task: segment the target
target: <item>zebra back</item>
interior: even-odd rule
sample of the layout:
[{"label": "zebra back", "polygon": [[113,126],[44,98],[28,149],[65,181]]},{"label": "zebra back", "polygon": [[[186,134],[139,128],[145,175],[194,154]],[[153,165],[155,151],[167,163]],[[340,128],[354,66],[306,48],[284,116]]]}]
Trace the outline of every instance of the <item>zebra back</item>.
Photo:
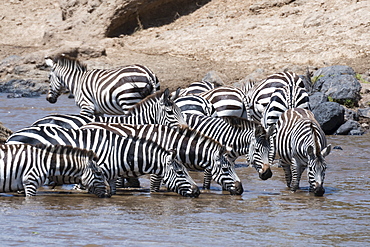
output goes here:
[{"label": "zebra back", "polygon": [[26,196],[34,196],[38,187],[42,186],[46,179],[52,180],[56,179],[64,184],[80,182],[89,189],[89,192],[93,193],[100,197],[110,197],[109,189],[107,188],[108,184],[105,178],[102,174],[101,168],[96,165],[96,156],[94,152],[68,146],[42,146],[44,145],[33,146],[24,144],[0,145],[0,171],[4,172],[0,177],[0,187],[2,192],[8,192],[22,190],[24,189]]},{"label": "zebra back", "polygon": [[209,116],[215,116],[217,115],[216,110],[212,104],[206,99],[205,98],[198,95],[186,95],[178,98],[174,101],[177,106],[178,106],[183,114],[185,113],[190,114]]},{"label": "zebra back", "polygon": [[194,82],[190,84],[187,88],[181,90],[180,95],[181,96],[191,95],[203,93],[213,89],[217,87],[214,83],[204,80],[203,80],[199,82]]},{"label": "zebra back", "polygon": [[310,110],[309,101],[309,95],[305,89],[298,86],[292,85],[288,85],[281,88],[277,88],[271,96],[270,101],[265,110],[263,114],[263,117],[261,121],[262,126],[267,130],[270,126],[276,124],[281,114],[287,110],[293,108],[302,108]]},{"label": "zebra back", "polygon": [[107,117],[103,116],[95,116],[89,117],[81,115],[55,114],[46,116],[34,122],[31,126],[37,126],[48,125],[57,126],[69,129],[77,129],[90,122],[126,123],[129,124],[161,124],[173,127],[181,126],[186,124],[180,110],[170,97],[168,89],[163,92],[160,92],[150,95],[130,109],[128,115],[124,116],[111,116]]},{"label": "zebra back", "polygon": [[261,122],[262,118],[263,118],[263,114],[268,104],[270,103],[272,94],[279,88],[287,86],[295,86],[299,87],[304,88],[304,84],[301,78],[297,74],[290,72],[281,72],[283,73],[278,73],[271,75],[265,79],[254,85],[248,92],[246,96],[248,104],[247,109],[249,113],[247,114],[252,118],[250,119],[257,122]]},{"label": "zebra back", "polygon": [[213,89],[207,92],[201,93],[198,95],[211,102],[216,110],[218,117],[238,117],[247,119],[246,104],[247,103],[245,94],[239,88],[228,86],[222,86]]}]

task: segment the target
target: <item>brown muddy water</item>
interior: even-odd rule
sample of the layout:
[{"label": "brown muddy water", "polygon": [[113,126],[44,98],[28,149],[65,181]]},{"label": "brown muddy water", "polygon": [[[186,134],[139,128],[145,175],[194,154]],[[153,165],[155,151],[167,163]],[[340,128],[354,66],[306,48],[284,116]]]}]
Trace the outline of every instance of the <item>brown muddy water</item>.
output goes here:
[{"label": "brown muddy water", "polygon": [[[239,160],[237,171],[242,181],[245,191],[241,196],[231,196],[221,190],[220,186],[213,184],[210,191],[203,191],[199,198],[184,198],[174,193],[163,191],[156,193],[149,193],[149,181],[147,175],[141,178],[142,189],[121,190],[111,198],[101,199],[83,192],[74,191],[70,184],[54,190],[48,187],[40,188],[36,197],[26,198],[16,194],[0,194],[0,246],[176,246],[339,246],[370,246],[370,179],[370,159],[369,155],[370,143],[369,135],[362,136],[328,136],[329,143],[335,146],[340,146],[342,150],[334,149],[327,158],[328,166],[325,182],[326,192],[323,197],[315,197],[308,192],[308,184],[306,175],[302,176],[301,190],[293,194],[286,189],[282,169],[274,165],[272,178],[266,181],[260,180],[254,168],[242,166],[243,160]],[[7,127],[14,131],[27,126],[39,118],[52,113],[79,113],[74,101],[64,96],[54,105],[49,104],[44,97],[27,99],[7,99],[5,95],[0,95],[0,120]],[[202,173],[190,173],[201,187]]]}]

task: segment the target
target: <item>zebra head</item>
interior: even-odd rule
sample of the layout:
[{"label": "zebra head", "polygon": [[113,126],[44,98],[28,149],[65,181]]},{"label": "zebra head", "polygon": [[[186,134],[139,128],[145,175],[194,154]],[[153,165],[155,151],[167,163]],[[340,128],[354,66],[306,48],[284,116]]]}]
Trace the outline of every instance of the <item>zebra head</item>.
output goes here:
[{"label": "zebra head", "polygon": [[173,151],[169,151],[169,155],[166,158],[166,170],[163,179],[164,183],[166,183],[169,189],[183,196],[190,197],[199,197],[200,191],[198,187],[194,181],[190,176],[186,168],[180,163],[175,159],[177,153]]},{"label": "zebra head", "polygon": [[101,198],[111,197],[110,188],[110,187],[105,177],[101,168],[96,163],[98,159],[93,151],[88,151],[87,158],[88,165],[86,167],[81,177],[81,181],[82,185],[86,186],[89,192],[90,193],[94,194]]},{"label": "zebra head", "polygon": [[266,180],[272,177],[272,172],[270,166],[273,160],[274,154],[273,144],[272,142],[271,135],[274,129],[272,128],[266,133],[261,126],[256,126],[254,135],[251,140],[248,154],[247,159],[252,166],[256,169],[259,174],[259,176],[262,180]]},{"label": "zebra head", "polygon": [[73,94],[74,88],[74,82],[76,81],[80,74],[86,71],[86,66],[82,64],[75,59],[70,58],[63,54],[54,59],[49,57],[45,57],[45,62],[47,66],[52,67],[49,76],[50,85],[49,86],[49,91],[47,95],[46,100],[53,104],[57,102],[57,98],[60,96],[64,89],[69,89]]},{"label": "zebra head", "polygon": [[228,151],[226,147],[222,146],[218,153],[214,154],[214,158],[215,162],[211,167],[212,179],[222,186],[223,189],[230,192],[231,195],[241,195],[244,191],[242,184],[239,178],[236,173],[234,163],[229,160],[227,152]]},{"label": "zebra head", "polygon": [[158,112],[156,118],[157,122],[162,125],[166,125],[172,128],[173,127],[178,127],[187,126],[187,124],[185,120],[179,107],[174,103],[174,98],[175,100],[178,96],[180,92],[180,88],[177,89],[175,94],[171,96],[168,87],[163,93],[160,98],[158,108]]},{"label": "zebra head", "polygon": [[323,186],[325,175],[326,167],[327,169],[326,163],[324,158],[330,153],[331,149],[331,145],[330,144],[324,148],[321,152],[319,151],[315,153],[314,148],[313,146],[309,146],[307,150],[308,158],[308,176],[310,187],[310,191],[314,192],[315,197],[316,196],[322,196],[325,192],[325,190]]}]

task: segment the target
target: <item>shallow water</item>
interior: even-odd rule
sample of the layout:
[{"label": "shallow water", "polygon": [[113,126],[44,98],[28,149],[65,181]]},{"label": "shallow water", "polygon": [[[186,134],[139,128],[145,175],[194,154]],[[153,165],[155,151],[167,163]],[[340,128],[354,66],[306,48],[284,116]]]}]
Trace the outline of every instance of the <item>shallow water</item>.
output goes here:
[{"label": "shallow water", "polygon": [[[242,166],[236,169],[246,191],[240,196],[232,196],[221,191],[221,187],[214,183],[209,191],[203,191],[199,198],[184,198],[172,192],[149,193],[149,181],[147,175],[141,178],[142,189],[121,190],[113,198],[102,199],[82,192],[74,191],[70,185],[53,190],[47,187],[40,188],[36,197],[26,198],[16,194],[0,194],[0,221],[1,227],[0,238],[2,246],[55,246],[56,243],[61,246],[236,246],[369,246],[370,224],[370,180],[369,136],[328,136],[329,143],[335,146],[341,146],[343,150],[334,149],[327,158],[328,166],[325,182],[326,192],[323,197],[315,197],[308,192],[308,184],[306,175],[302,176],[301,189],[294,194],[286,189],[282,169],[275,166],[272,169],[274,174],[272,178],[266,181],[260,180],[254,168]],[[44,97],[28,99],[7,99],[5,95],[0,95],[0,120],[7,127],[14,131],[29,125],[39,118],[52,113],[79,113],[78,107],[74,106],[74,101],[64,96],[54,105],[49,104]],[[202,173],[190,173],[201,187]]]}]

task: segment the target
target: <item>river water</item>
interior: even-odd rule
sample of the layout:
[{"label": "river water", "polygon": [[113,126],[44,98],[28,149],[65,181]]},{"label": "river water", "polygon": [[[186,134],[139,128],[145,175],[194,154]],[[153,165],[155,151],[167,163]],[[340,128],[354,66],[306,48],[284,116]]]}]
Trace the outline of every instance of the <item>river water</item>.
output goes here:
[{"label": "river water", "polygon": [[[239,166],[237,172],[242,181],[245,191],[241,196],[232,196],[223,192],[218,184],[212,184],[211,190],[202,192],[199,198],[184,198],[174,193],[163,190],[157,193],[149,193],[149,181],[147,176],[140,178],[142,189],[119,190],[116,196],[102,199],[85,193],[72,190],[72,185],[66,185],[53,191],[48,187],[40,188],[36,197],[26,198],[16,194],[0,194],[0,246],[176,246],[339,246],[370,246],[370,179],[370,159],[369,155],[370,143],[369,135],[362,136],[328,136],[328,142],[343,149],[334,149],[327,158],[328,167],[325,182],[326,192],[323,197],[315,197],[308,192],[308,184],[306,174],[302,175],[301,190],[291,193],[285,186],[282,168],[272,167],[273,177],[266,181],[260,180],[254,168],[242,166],[243,160],[238,160]],[[79,113],[78,108],[74,105],[74,101],[64,96],[54,105],[48,103],[44,97],[34,98],[8,99],[5,94],[0,94],[0,121],[7,127],[14,131],[27,126],[43,116],[54,113]],[[191,172],[192,176],[200,187],[202,183],[202,173]]]}]

